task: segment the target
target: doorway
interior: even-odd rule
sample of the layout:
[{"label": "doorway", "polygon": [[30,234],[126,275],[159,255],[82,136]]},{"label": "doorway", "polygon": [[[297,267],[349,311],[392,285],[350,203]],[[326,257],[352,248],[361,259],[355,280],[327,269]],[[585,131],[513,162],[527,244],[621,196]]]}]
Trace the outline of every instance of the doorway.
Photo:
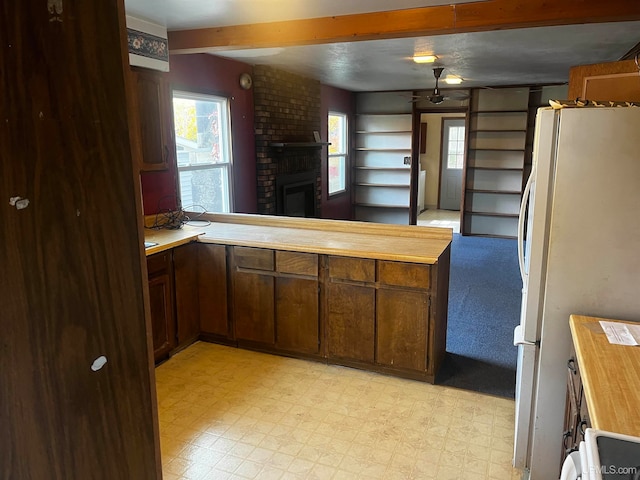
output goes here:
[{"label": "doorway", "polygon": [[442,133],[440,173],[440,190],[439,201],[440,209],[459,211],[461,202],[462,178],[462,173],[464,161],[465,139],[465,119],[459,118],[442,118]]}]

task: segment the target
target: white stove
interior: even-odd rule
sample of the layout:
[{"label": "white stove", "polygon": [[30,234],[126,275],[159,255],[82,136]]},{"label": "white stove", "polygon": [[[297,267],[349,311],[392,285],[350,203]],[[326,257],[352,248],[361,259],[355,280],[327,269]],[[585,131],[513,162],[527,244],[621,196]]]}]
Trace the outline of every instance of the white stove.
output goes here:
[{"label": "white stove", "polygon": [[588,428],[585,433],[585,440],[580,443],[579,450],[570,454],[564,462],[560,480],[612,480],[616,479],[635,480],[640,480],[640,437],[637,437]]}]

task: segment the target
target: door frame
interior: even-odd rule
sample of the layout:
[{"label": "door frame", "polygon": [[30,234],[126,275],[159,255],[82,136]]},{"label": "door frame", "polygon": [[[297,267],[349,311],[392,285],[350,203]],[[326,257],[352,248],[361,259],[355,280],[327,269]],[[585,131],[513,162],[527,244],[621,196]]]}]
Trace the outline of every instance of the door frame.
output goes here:
[{"label": "door frame", "polygon": [[[465,147],[467,142],[467,136],[469,120],[469,106],[459,107],[431,108],[417,108],[414,104],[413,115],[411,168],[410,195],[410,219],[409,223],[413,225],[417,224],[418,208],[417,196],[420,166],[420,127],[422,114],[437,114],[458,113],[464,115],[465,121]],[[438,208],[440,202],[439,198],[440,194],[440,180],[438,180]],[[466,168],[466,147],[464,163]],[[462,202],[464,198],[464,190],[461,196]],[[465,180],[464,171],[463,169],[463,185]]]}]

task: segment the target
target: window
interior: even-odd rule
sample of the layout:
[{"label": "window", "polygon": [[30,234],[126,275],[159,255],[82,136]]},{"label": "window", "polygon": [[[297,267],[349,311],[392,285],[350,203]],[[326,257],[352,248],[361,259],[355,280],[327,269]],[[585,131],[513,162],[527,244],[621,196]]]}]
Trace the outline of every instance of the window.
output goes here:
[{"label": "window", "polygon": [[464,150],[465,126],[449,126],[448,129],[447,162],[447,169],[462,169],[464,160]]},{"label": "window", "polygon": [[226,98],[209,95],[173,91],[173,99],[174,121],[176,141],[176,153],[179,181],[179,192],[182,208],[186,210],[203,208],[209,212],[231,212],[231,150],[229,105]]},{"label": "window", "polygon": [[331,195],[346,191],[347,138],[347,115],[340,113],[330,112],[328,118],[328,140],[330,143],[328,150],[328,195]]}]

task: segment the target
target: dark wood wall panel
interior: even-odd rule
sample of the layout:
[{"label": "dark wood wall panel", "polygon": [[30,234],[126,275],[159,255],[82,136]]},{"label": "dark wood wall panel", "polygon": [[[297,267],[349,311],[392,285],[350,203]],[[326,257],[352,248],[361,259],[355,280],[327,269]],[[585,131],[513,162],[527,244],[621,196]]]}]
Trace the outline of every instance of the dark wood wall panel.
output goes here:
[{"label": "dark wood wall panel", "polygon": [[[139,479],[158,478],[154,430],[152,384],[145,321],[143,279],[136,201],[140,189],[135,183],[129,142],[120,25],[125,20],[122,0],[53,2],[50,12],[46,1],[26,0],[19,2],[2,2],[0,9],[0,94],[0,297],[3,306],[0,315],[0,382],[2,393],[0,404],[0,479]],[[92,362],[103,355],[108,361],[100,370],[92,371]],[[30,202],[20,210],[8,200],[18,196]]]}]

